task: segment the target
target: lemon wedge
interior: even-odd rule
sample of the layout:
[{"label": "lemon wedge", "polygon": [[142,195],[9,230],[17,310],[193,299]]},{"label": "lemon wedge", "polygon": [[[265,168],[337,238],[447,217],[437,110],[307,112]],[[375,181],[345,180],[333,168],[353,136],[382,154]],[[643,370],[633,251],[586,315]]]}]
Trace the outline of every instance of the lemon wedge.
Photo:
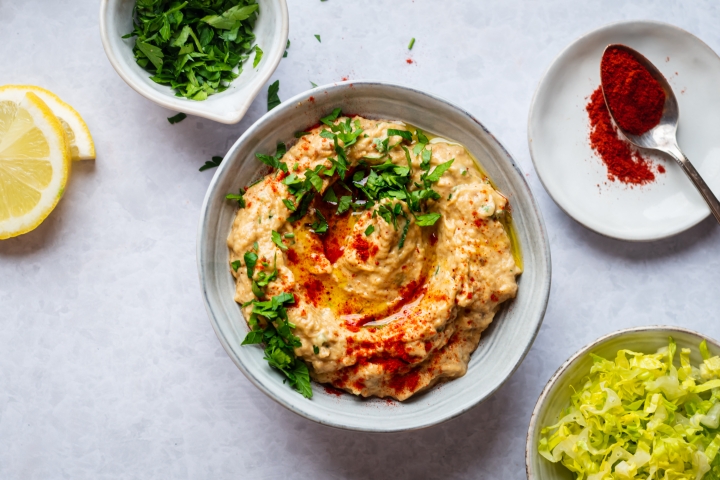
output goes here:
[{"label": "lemon wedge", "polygon": [[70,168],[71,160],[69,146],[61,124],[53,112],[36,94],[15,88],[0,87],[0,239],[10,238],[33,230],[47,217],[57,204],[64,191]]},{"label": "lemon wedge", "polygon": [[86,123],[76,110],[53,93],[43,88],[30,85],[8,85],[3,88],[10,90],[18,90],[24,92],[31,92],[37,95],[52,111],[59,120],[67,137],[72,160],[95,160],[95,147],[89,130]]}]

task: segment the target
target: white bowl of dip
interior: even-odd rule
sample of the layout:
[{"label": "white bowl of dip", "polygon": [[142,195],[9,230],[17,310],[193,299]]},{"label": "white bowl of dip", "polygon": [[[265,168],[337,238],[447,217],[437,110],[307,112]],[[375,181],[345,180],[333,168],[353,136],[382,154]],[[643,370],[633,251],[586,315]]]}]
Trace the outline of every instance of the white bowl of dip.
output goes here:
[{"label": "white bowl of dip", "polygon": [[177,96],[169,86],[161,85],[150,79],[151,74],[136,63],[132,49],[135,42],[134,38],[121,38],[133,30],[132,13],[136,0],[101,0],[100,13],[100,33],[105,52],[112,66],[126,83],[141,95],[163,107],[179,112],[194,115],[227,124],[234,124],[241,120],[260,91],[276,69],[285,51],[288,37],[288,13],[286,0],[267,0],[260,3],[259,15],[255,26],[256,44],[260,46],[264,53],[261,61],[257,68],[252,68],[252,55],[243,65],[243,72],[232,82],[226,91],[209,96],[205,101],[197,101]]},{"label": "white bowl of dip", "polygon": [[[202,291],[211,323],[222,345],[238,367],[260,390],[285,407],[313,421],[334,427],[373,432],[387,432],[417,429],[437,424],[460,415],[492,395],[514,372],[531,346],[544,316],[550,288],[551,270],[548,242],[541,214],[523,175],[501,144],[470,114],[437,97],[404,87],[376,82],[358,81],[318,87],[286,101],[263,117],[243,134],[229,151],[211,182],[203,204],[198,234],[198,266]],[[283,378],[263,360],[262,350],[255,346],[240,346],[249,329],[234,298],[235,282],[229,268],[227,239],[236,213],[236,206],[226,200],[225,195],[247,185],[260,176],[264,166],[254,158],[256,152],[274,152],[277,142],[294,143],[295,133],[315,124],[336,107],[367,118],[400,120],[464,145],[478,160],[499,191],[508,196],[523,258],[524,271],[518,280],[518,296],[502,308],[486,331],[471,358],[466,376],[436,386],[403,402],[390,402],[379,399],[364,399],[347,394],[337,395],[327,393],[321,384],[313,383],[314,398],[307,400],[283,382]]]}]

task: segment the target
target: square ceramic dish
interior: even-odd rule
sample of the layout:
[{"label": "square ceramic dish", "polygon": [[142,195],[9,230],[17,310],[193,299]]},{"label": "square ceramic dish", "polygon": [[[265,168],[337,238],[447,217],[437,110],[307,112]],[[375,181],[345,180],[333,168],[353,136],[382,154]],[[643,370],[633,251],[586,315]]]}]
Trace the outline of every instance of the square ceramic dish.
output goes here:
[{"label": "square ceramic dish", "polygon": [[150,74],[136,63],[133,53],[135,38],[121,38],[133,30],[132,10],[137,0],[101,0],[100,13],[100,29],[103,46],[112,66],[126,83],[140,94],[157,104],[172,110],[202,117],[222,123],[231,124],[239,122],[247,111],[250,105],[277,67],[284,53],[288,37],[288,14],[285,0],[263,0],[260,4],[259,15],[254,31],[257,43],[264,51],[263,58],[256,69],[252,68],[252,57],[243,64],[243,71],[239,77],[232,82],[226,91],[213,95],[202,101],[196,101],[181,97],[177,97],[170,87],[158,84],[150,79]]},{"label": "square ceramic dish", "polygon": [[[282,405],[301,415],[325,425],[356,430],[383,432],[408,430],[430,426],[460,415],[494,393],[519,365],[531,345],[540,326],[546,308],[550,285],[550,257],[545,228],[536,203],[521,173],[510,156],[491,134],[469,114],[439,98],[404,87],[372,82],[348,82],[314,89],[286,101],[263,117],[242,135],[227,154],[210,184],[202,209],[198,235],[198,266],[202,291],[211,322],[224,348],[243,373],[260,389]],[[427,131],[461,143],[472,152],[499,189],[509,198],[524,260],[524,273],[519,277],[519,296],[502,308],[472,356],[467,374],[463,377],[437,386],[402,403],[360,398],[347,394],[339,396],[329,394],[318,384],[313,383],[314,398],[306,399],[284,383],[280,373],[270,369],[259,346],[240,346],[249,329],[234,298],[235,284],[229,268],[227,238],[238,207],[225,199],[225,195],[249,184],[260,175],[265,166],[255,159],[255,152],[274,153],[277,142],[294,143],[294,132],[305,130],[336,108],[368,117],[406,121]]]}]

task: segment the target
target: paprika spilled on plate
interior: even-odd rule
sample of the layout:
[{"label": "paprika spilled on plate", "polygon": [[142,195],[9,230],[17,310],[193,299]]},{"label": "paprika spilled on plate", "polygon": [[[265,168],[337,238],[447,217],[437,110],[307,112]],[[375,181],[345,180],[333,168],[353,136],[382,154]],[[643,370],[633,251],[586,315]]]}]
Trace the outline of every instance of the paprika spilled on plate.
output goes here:
[{"label": "paprika spilled on plate", "polygon": [[640,135],[655,127],[660,121],[665,101],[665,94],[660,85],[640,63],[630,54],[618,48],[608,48],[603,56],[601,63],[601,77],[605,90],[605,97],[600,86],[593,92],[586,107],[590,122],[590,144],[608,169],[608,179],[621,182],[631,186],[648,184],[656,180],[655,172],[664,173],[666,169],[661,165],[655,166],[652,162],[640,155],[636,148],[620,136],[612,120],[604,99],[610,104],[618,125],[624,130],[635,135]]}]

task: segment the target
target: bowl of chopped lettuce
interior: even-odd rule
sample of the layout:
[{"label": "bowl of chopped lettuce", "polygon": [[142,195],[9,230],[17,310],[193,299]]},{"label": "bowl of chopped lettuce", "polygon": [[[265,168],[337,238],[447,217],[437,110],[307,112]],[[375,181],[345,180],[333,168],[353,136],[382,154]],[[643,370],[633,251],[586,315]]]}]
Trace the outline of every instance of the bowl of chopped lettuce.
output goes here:
[{"label": "bowl of chopped lettuce", "polygon": [[178,112],[199,116],[231,125],[240,121],[257,95],[276,69],[286,50],[288,38],[288,12],[285,0],[269,0],[259,3],[254,0],[101,0],[100,27],[103,46],[110,62],[122,79],[137,92],[159,105]]},{"label": "bowl of chopped lettuce", "polygon": [[616,479],[720,479],[720,343],[691,330],[670,326],[649,326],[627,329],[609,334],[586,346],[565,362],[552,377],[539,397],[531,418],[526,445],[526,466],[528,479],[574,479],[593,480]]}]

